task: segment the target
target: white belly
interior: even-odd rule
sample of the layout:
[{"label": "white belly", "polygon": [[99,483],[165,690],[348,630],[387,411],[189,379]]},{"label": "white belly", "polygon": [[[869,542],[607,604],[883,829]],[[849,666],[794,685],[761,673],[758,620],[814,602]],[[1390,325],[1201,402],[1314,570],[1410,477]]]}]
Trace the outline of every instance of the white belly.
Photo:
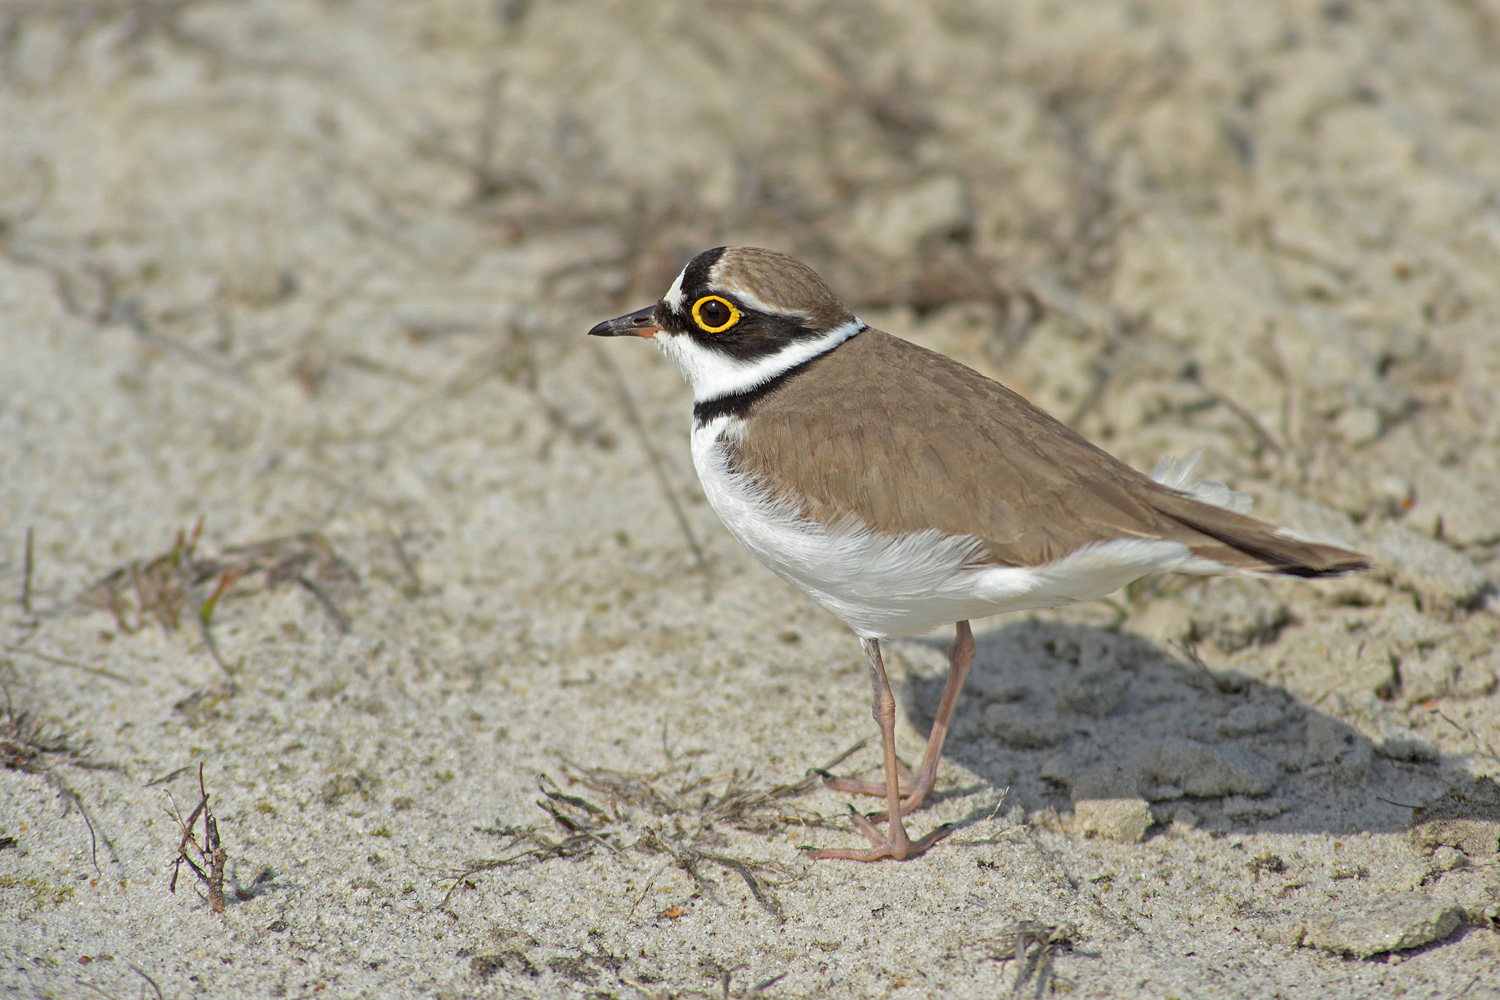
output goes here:
[{"label": "white belly", "polygon": [[980,539],[928,530],[912,535],[880,535],[861,523],[826,525],[801,517],[786,504],[771,499],[745,476],[730,473],[721,437],[737,433],[740,421],[722,416],[692,432],[692,456],[705,494],[726,527],[758,560],[866,638],[886,638],[924,633],[944,624],[1005,612],[1050,607],[1075,601],[1097,599],[1152,571],[1181,568],[1192,559],[1185,545],[1165,540],[1119,540],[1090,545],[1054,562],[1034,567],[1000,567],[978,564],[983,549]]}]

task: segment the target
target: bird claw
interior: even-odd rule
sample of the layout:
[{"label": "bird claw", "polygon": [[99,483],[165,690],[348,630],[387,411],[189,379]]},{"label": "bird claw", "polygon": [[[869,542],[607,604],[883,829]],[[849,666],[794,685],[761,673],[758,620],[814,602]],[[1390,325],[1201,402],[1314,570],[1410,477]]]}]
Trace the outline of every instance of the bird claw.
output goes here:
[{"label": "bird claw", "polygon": [[849,860],[861,862],[871,862],[889,859],[898,861],[920,856],[954,829],[951,824],[942,824],[914,843],[908,839],[903,828],[898,822],[891,836],[882,835],[876,826],[861,814],[854,812],[852,816],[856,826],[873,845],[868,848],[828,848],[808,851],[812,860]]}]

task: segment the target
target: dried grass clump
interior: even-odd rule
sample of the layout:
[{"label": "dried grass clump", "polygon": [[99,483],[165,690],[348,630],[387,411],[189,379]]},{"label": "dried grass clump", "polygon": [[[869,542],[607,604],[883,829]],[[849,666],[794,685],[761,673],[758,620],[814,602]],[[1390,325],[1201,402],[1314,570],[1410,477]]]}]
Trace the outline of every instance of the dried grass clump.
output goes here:
[{"label": "dried grass clump", "polygon": [[1018,994],[1032,977],[1036,977],[1036,995],[1040,995],[1050,986],[1055,993],[1065,982],[1054,978],[1053,965],[1056,955],[1063,951],[1071,950],[1078,936],[1078,928],[1068,923],[1053,925],[1028,920],[1014,923],[1003,931],[998,939],[990,943],[1000,961],[1013,961],[1017,963],[1017,975],[1012,992]]},{"label": "dried grass clump", "polygon": [[503,838],[504,857],[476,860],[454,875],[449,895],[473,875],[504,866],[565,858],[580,859],[602,853],[622,861],[635,853],[666,859],[648,882],[641,899],[666,867],[677,867],[692,877],[698,890],[713,899],[715,884],[705,873],[706,867],[719,867],[740,876],[759,905],[778,918],[782,911],[772,889],[802,878],[802,873],[780,862],[739,857],[729,852],[725,829],[764,835],[794,827],[835,827],[838,823],[788,801],[820,785],[819,772],[835,766],[863,746],[863,741],[800,781],[767,787],[755,784],[752,774],[694,775],[691,761],[646,774],[566,764],[566,783],[593,792],[593,798],[565,793],[547,774],[537,777],[542,797],[536,804],[550,816],[560,836],[537,826],[482,828],[480,832]]},{"label": "dried grass clump", "polygon": [[220,657],[210,629],[217,603],[234,587],[243,592],[252,590],[271,591],[295,584],[310,594],[341,633],[348,631],[348,619],[333,600],[331,591],[354,584],[355,574],[324,537],[311,531],[224,549],[216,555],[199,551],[203,521],[201,517],[190,532],[179,531],[172,546],[154,558],[133,560],[111,571],[88,588],[80,598],[80,604],[109,611],[122,633],[133,634],[154,623],[164,631],[176,631],[187,608],[193,607],[208,649],[221,666],[230,670]]},{"label": "dried grass clump", "polygon": [[[99,770],[123,770],[117,765],[100,762],[93,758],[89,739],[79,739],[62,731],[38,716],[14,708],[7,691],[4,719],[0,719],[0,767],[42,777],[56,792],[63,805],[64,814],[76,807],[90,832],[92,864],[98,871],[97,846],[101,837],[79,793],[69,785],[56,768],[60,765]],[[108,837],[102,838],[113,853],[113,846]]]}]

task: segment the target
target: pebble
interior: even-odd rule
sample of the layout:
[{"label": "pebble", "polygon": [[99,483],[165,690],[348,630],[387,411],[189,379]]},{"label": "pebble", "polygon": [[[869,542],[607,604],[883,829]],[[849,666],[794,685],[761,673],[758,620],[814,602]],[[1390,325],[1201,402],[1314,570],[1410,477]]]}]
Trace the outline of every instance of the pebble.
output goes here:
[{"label": "pebble", "polygon": [[1154,821],[1149,805],[1145,800],[1137,798],[1120,799],[1086,799],[1074,802],[1075,824],[1080,832],[1128,844],[1138,843],[1144,840],[1146,831]]},{"label": "pebble", "polygon": [[1395,580],[1416,592],[1425,607],[1450,608],[1474,606],[1490,585],[1488,575],[1465,556],[1439,541],[1403,525],[1390,522],[1373,539],[1371,553],[1377,565],[1393,576]]},{"label": "pebble", "polygon": [[1371,743],[1347,724],[1324,715],[1312,714],[1308,718],[1304,731],[1305,753],[1304,766],[1328,765],[1335,773],[1348,780],[1358,780],[1367,774],[1373,761],[1374,749]]},{"label": "pebble", "polygon": [[1375,754],[1387,759],[1417,763],[1437,763],[1440,758],[1439,750],[1434,744],[1411,731],[1393,726],[1383,727],[1381,739],[1373,748]]},{"label": "pebble", "polygon": [[1112,667],[1107,669],[1082,672],[1069,677],[1062,684],[1058,698],[1058,707],[1101,719],[1113,712],[1120,704],[1131,682],[1132,675],[1118,667]]},{"label": "pebble", "polygon": [[1413,484],[1397,476],[1391,475],[1380,479],[1373,484],[1374,493],[1384,502],[1388,516],[1399,516],[1412,509],[1416,501],[1416,491]]},{"label": "pebble", "polygon": [[1306,922],[1302,944],[1360,958],[1417,948],[1448,937],[1462,923],[1463,911],[1455,899],[1430,896],[1424,893],[1407,893],[1370,904],[1346,905]]},{"label": "pebble", "polygon": [[1354,407],[1343,411],[1331,424],[1331,431],[1350,445],[1357,447],[1372,443],[1380,437],[1383,428],[1380,414],[1376,409],[1369,407]]},{"label": "pebble", "polygon": [[1227,737],[1237,737],[1267,732],[1279,726],[1286,719],[1286,710],[1280,705],[1269,703],[1252,703],[1235,707],[1223,718],[1217,721],[1215,728],[1220,735]]}]

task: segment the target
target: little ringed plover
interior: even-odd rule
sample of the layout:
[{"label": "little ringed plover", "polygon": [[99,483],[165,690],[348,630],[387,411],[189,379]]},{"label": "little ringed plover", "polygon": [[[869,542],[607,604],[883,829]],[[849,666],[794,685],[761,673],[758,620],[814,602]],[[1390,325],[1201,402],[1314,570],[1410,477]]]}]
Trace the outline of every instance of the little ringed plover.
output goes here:
[{"label": "little ringed plover", "polygon": [[[852,821],[872,846],[819,850],[813,856],[868,861],[919,855],[948,832],[946,826],[909,840],[902,821],[932,790],[944,740],[975,649],[968,619],[1100,598],[1151,572],[1280,574],[1319,578],[1368,568],[1364,555],[1303,538],[1232,509],[1241,495],[1194,479],[1194,463],[1160,466],[1154,479],[1117,460],[1012,391],[949,358],[865,325],[814,271],[789,256],[760,248],[720,247],[696,255],[657,304],[594,326],[590,335],[650,337],[680,368],[695,392],[690,452],[706,496],[728,530],[761,562],[849,626],[859,636],[869,668],[884,752],[884,782],[827,778],[834,790],[883,795],[887,801],[887,829],[856,812]],[[895,705],[881,656],[880,640],[923,633],[955,621],[947,681],[921,765],[913,776],[895,756]]]}]

